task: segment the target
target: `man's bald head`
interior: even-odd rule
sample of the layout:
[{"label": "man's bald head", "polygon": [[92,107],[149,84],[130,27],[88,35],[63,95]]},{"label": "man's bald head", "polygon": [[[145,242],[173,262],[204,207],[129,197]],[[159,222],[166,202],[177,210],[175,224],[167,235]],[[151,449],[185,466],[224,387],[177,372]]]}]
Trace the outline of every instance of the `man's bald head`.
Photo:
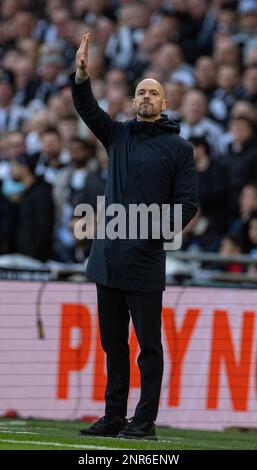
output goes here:
[{"label": "man's bald head", "polygon": [[167,106],[167,102],[165,98],[165,92],[163,87],[156,79],[146,78],[139,83],[136,88],[135,93],[135,97],[133,101],[133,107],[136,112],[138,120],[153,121],[159,119],[161,116],[161,112],[165,110]]},{"label": "man's bald head", "polygon": [[165,98],[165,92],[163,86],[156,80],[151,78],[147,78],[143,80],[137,85],[135,92],[135,96],[137,93],[141,88],[145,88],[156,89],[160,95],[161,96],[164,98]]}]

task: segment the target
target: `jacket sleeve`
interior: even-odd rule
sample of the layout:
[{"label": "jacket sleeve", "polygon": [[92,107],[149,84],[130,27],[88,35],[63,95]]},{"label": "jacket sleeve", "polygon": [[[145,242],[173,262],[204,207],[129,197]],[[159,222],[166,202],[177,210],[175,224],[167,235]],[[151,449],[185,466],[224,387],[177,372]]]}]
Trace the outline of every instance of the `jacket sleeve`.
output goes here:
[{"label": "jacket sleeve", "polygon": [[99,106],[93,94],[91,86],[90,78],[79,84],[75,82],[75,73],[70,75],[71,88],[73,101],[76,110],[88,127],[103,144],[106,148],[110,145],[116,134],[119,130],[123,128],[123,123],[115,121],[102,109]]},{"label": "jacket sleeve", "polygon": [[[175,178],[175,184],[174,197],[171,204],[182,204],[182,228],[183,230],[186,226],[195,215],[199,207],[198,180],[196,171],[192,146],[187,145],[185,152],[179,160],[176,171]],[[171,227],[174,231],[174,212],[175,211],[171,210]]]}]

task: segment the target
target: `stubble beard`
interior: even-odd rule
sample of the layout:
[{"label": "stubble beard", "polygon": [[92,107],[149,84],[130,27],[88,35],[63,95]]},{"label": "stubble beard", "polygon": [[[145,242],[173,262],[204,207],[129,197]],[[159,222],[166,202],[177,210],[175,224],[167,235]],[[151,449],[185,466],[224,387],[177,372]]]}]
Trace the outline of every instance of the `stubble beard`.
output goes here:
[{"label": "stubble beard", "polygon": [[[137,113],[137,115],[144,118],[145,117],[150,118],[154,118],[157,114],[153,112],[152,105],[145,103],[144,104],[142,105],[139,106]],[[144,106],[144,105],[145,104],[147,104],[149,105],[148,106]]]}]

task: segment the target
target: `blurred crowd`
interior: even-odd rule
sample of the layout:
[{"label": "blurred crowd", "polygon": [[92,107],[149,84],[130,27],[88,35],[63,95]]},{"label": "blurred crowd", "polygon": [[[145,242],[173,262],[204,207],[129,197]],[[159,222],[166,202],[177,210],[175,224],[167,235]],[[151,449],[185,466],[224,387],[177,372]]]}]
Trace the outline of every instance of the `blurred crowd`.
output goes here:
[{"label": "blurred crowd", "polygon": [[[90,203],[96,209],[97,195],[103,195],[107,176],[107,158],[105,150],[77,115],[73,107],[69,83],[69,74],[75,70],[75,55],[84,33],[90,31],[89,70],[95,95],[100,105],[115,119],[123,121],[134,118],[131,102],[136,84],[145,77],[155,78],[164,85],[168,102],[167,115],[181,124],[180,135],[192,142],[198,176],[201,207],[197,215],[185,230],[182,250],[216,251],[221,254],[257,253],[257,0],[13,0],[1,0],[0,6],[0,254],[21,253],[43,261],[53,259],[62,262],[81,262],[90,252],[91,240],[78,241],[74,236],[74,209],[78,203]],[[240,265],[231,265],[227,269],[239,271],[243,269]]]}]

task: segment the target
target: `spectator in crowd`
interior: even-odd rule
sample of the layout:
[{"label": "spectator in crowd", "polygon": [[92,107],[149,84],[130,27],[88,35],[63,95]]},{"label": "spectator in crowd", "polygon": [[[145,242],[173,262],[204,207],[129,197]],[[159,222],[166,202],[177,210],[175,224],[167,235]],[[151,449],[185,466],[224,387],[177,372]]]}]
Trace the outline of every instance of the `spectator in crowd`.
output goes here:
[{"label": "spectator in crowd", "polygon": [[216,19],[214,14],[211,8],[208,8],[208,3],[204,0],[188,0],[186,4],[190,18],[188,31],[187,33],[188,39],[186,43],[187,44],[186,51],[186,55],[189,62],[194,63],[197,58],[202,55],[209,55],[212,53],[213,45],[213,34],[215,30],[216,26]]},{"label": "spectator in crowd", "polygon": [[34,70],[35,64],[31,58],[25,55],[20,55],[20,53],[16,61],[14,68],[16,88],[16,92],[13,101],[17,104],[21,106],[26,106],[33,111],[36,111],[42,109],[44,105],[40,100],[35,99],[37,89],[40,83],[39,78],[35,77]]},{"label": "spectator in crowd", "polygon": [[216,69],[214,61],[211,57],[205,56],[200,56],[197,60],[195,64],[196,87],[205,94],[208,100],[212,99],[216,88]]},{"label": "spectator in crowd", "polygon": [[108,164],[107,155],[105,148],[98,140],[96,151],[97,164],[97,168],[89,173],[87,177],[85,187],[80,196],[79,203],[88,203],[93,207],[96,213],[97,207],[97,196],[104,195],[107,178],[107,168]]},{"label": "spectator in crowd", "polygon": [[213,233],[216,233],[217,239],[226,231],[227,217],[226,205],[227,185],[227,175],[225,167],[218,161],[212,161],[210,157],[210,147],[205,137],[191,137],[190,142],[193,143],[196,168],[198,177],[199,193],[200,204],[202,216],[206,218],[209,226]]},{"label": "spectator in crowd", "polygon": [[245,93],[244,98],[256,106],[257,106],[257,63],[256,61],[256,65],[253,65],[246,68],[243,77],[242,81]]},{"label": "spectator in crowd", "polygon": [[[256,128],[257,122],[257,111],[252,103],[243,99],[236,101],[232,108],[230,112],[230,119],[244,117],[252,121],[254,127]],[[234,139],[229,129],[222,136],[220,142],[220,147],[222,155],[228,151],[228,146],[232,144]]]},{"label": "spectator in crowd", "polygon": [[12,175],[14,180],[22,182],[24,189],[19,209],[19,217],[17,227],[17,252],[42,261],[50,260],[52,247],[52,239],[54,220],[54,209],[50,186],[35,174],[36,165],[37,161],[36,157],[28,154],[21,154],[16,159],[12,167]]},{"label": "spectator in crowd", "polygon": [[164,87],[166,95],[167,103],[167,108],[165,112],[169,118],[175,120],[179,122],[182,120],[182,107],[183,99],[185,91],[185,87],[182,83],[174,81],[169,81],[164,83]]},{"label": "spectator in crowd", "polygon": [[226,124],[232,107],[238,99],[239,99],[243,96],[243,92],[242,88],[239,83],[239,71],[237,67],[230,65],[221,65],[218,70],[217,75],[217,83],[218,87],[215,91],[211,100],[209,104],[209,110],[212,117],[215,121],[219,122],[224,125]]},{"label": "spectator in crowd", "polygon": [[216,24],[216,31],[229,35],[235,35],[238,31],[237,15],[236,2],[234,1],[224,1],[222,0],[219,10],[217,11]]},{"label": "spectator in crowd", "polygon": [[33,13],[30,11],[26,9],[20,9],[14,14],[13,21],[13,29],[15,32],[16,39],[22,39],[30,37],[35,35],[36,33],[36,19]]},{"label": "spectator in crowd", "polygon": [[166,3],[162,3],[159,9],[154,17],[156,21],[153,22],[160,27],[160,31],[164,31],[168,42],[179,43],[181,42],[182,29],[181,31],[182,23],[182,15],[180,11],[172,4]]},{"label": "spectator in crowd", "polygon": [[210,146],[211,155],[215,157],[219,156],[220,149],[219,148],[219,141],[222,135],[222,128],[214,121],[207,117],[207,104],[208,104],[206,96],[200,91],[196,89],[193,89],[186,92],[183,101],[182,110],[183,108],[183,120],[181,124],[181,130],[180,134],[183,138],[188,139],[195,136],[205,136]]},{"label": "spectator in crowd", "polygon": [[58,132],[59,132],[62,139],[64,149],[66,149],[70,154],[70,146],[74,138],[78,136],[79,134],[79,124],[77,116],[73,114],[67,114],[62,117],[58,123],[57,128]]},{"label": "spectator in crowd", "polygon": [[[242,241],[243,251],[248,254],[252,255],[255,258],[257,258],[257,211],[253,210],[250,215],[249,219],[243,227],[241,231]],[[256,275],[256,264],[254,270]],[[252,271],[251,267],[250,268]]]},{"label": "spectator in crowd", "polygon": [[[98,140],[96,152],[96,156],[98,164],[96,169],[88,173],[84,189],[81,193],[78,204],[89,204],[94,210],[95,215],[94,220],[91,221],[92,225],[91,228],[87,226],[87,233],[91,232],[93,234],[95,233],[97,212],[97,196],[103,196],[105,192],[106,183],[107,179],[107,167],[108,163],[106,150],[102,144]],[[92,245],[92,239],[87,239],[81,240],[75,237],[74,255],[75,261],[84,261],[84,259],[89,257]],[[75,216],[72,221],[73,232],[74,230],[77,219]]]},{"label": "spectator in crowd", "polygon": [[44,103],[47,103],[50,97],[58,93],[59,89],[63,83],[65,79],[64,74],[64,67],[65,65],[64,60],[61,54],[50,54],[42,57],[40,64],[39,73],[40,79],[40,83],[36,91],[36,98]]},{"label": "spectator in crowd", "polygon": [[105,82],[107,89],[110,87],[117,87],[122,89],[126,92],[128,92],[128,83],[125,72],[121,69],[115,68],[111,68],[106,72],[105,77]]},{"label": "spectator in crowd", "polygon": [[255,46],[253,46],[246,49],[244,56],[244,63],[245,67],[250,67],[248,66],[256,65],[257,63],[257,47]]},{"label": "spectator in crowd", "polygon": [[51,96],[48,101],[46,108],[51,116],[52,121],[56,123],[63,119],[63,118],[67,113],[67,109],[65,101],[61,95],[60,93]]},{"label": "spectator in crowd", "polygon": [[[32,61],[33,64],[37,64],[38,56],[39,52],[40,42],[32,37],[28,37],[23,39],[19,39],[16,44],[17,50],[17,51],[22,57],[26,57],[27,59]],[[34,74],[33,79],[37,79],[37,77],[35,71],[35,66],[34,69]]]},{"label": "spectator in crowd", "polygon": [[239,215],[239,196],[242,189],[246,184],[252,182],[257,177],[256,166],[257,161],[256,156],[256,140],[253,122],[244,117],[232,118],[229,124],[230,131],[233,137],[233,141],[227,152],[222,159],[227,169],[228,179],[227,187],[228,219],[231,225]]},{"label": "spectator in crowd", "polygon": [[185,228],[183,231],[183,237],[182,250],[190,252],[198,252],[205,251],[209,252],[212,251],[216,252],[218,250],[220,239],[216,232],[212,231],[207,218],[202,215],[201,209],[200,208],[195,216]]},{"label": "spectator in crowd", "polygon": [[239,206],[240,218],[242,222],[246,222],[249,220],[250,216],[253,211],[257,211],[257,185],[256,183],[254,184],[248,184],[243,187],[240,194],[239,201]]},{"label": "spectator in crowd", "polygon": [[257,110],[254,106],[253,104],[248,101],[241,99],[243,100],[238,100],[233,106],[230,113],[230,118],[246,117],[247,118],[255,124],[257,121]]},{"label": "spectator in crowd", "polygon": [[[118,15],[119,25],[109,39],[105,51],[105,56],[110,67],[117,67],[126,70],[133,59],[134,52],[138,39],[138,35],[142,34],[142,28],[147,26],[149,15],[148,17],[147,5],[139,1],[135,1],[130,4],[121,5]],[[91,58],[88,62],[91,63]]]},{"label": "spectator in crowd", "polygon": [[240,64],[240,52],[239,48],[233,41],[231,37],[226,36],[222,35],[223,36],[217,36],[215,40],[215,45],[213,53],[213,58],[216,66],[224,65],[228,65],[237,66]]},{"label": "spectator in crowd", "polygon": [[32,154],[34,153],[41,152],[42,146],[41,138],[43,134],[49,126],[54,127],[56,120],[53,115],[47,108],[43,110],[38,112],[28,121],[24,127],[24,130],[26,134],[26,145],[28,153]]},{"label": "spectator in crowd", "polygon": [[238,3],[239,27],[239,31],[233,38],[234,42],[242,47],[244,51],[251,47],[252,40],[256,41],[257,25],[257,4],[255,0],[240,0]]},{"label": "spectator in crowd", "polygon": [[[74,111],[68,77],[73,65],[76,50],[86,29],[91,33],[92,39],[89,52],[90,74],[94,93],[100,105],[116,119],[124,121],[134,117],[131,101],[132,92],[140,81],[149,76],[165,84],[168,106],[166,112],[168,117],[181,122],[181,136],[187,138],[204,138],[210,146],[207,157],[202,155],[203,145],[196,145],[196,156],[200,179],[206,180],[212,174],[212,187],[217,188],[223,180],[219,173],[225,164],[228,183],[223,202],[217,202],[217,225],[228,201],[228,226],[219,231],[218,238],[230,234],[230,226],[241,228],[255,198],[253,188],[257,180],[256,165],[257,159],[254,140],[257,128],[257,0],[113,0],[75,0],[71,2],[64,0],[3,0],[0,4],[0,131],[1,135],[0,174],[2,198],[10,203],[9,213],[21,198],[23,187],[21,182],[14,181],[10,173],[11,162],[20,154],[27,152],[39,156],[36,172],[54,187],[59,175],[71,168],[71,141],[78,136],[97,145],[96,139],[78,116],[74,116]],[[197,216],[194,230],[202,232],[197,238],[201,250],[213,249],[217,234],[212,224],[205,227],[203,221],[207,222],[206,209],[209,204],[209,191],[202,193],[202,213]],[[85,185],[95,194],[104,184],[99,167],[98,157],[90,159]],[[252,123],[253,132],[244,143],[238,134],[244,134],[248,125]],[[242,118],[242,129],[235,130],[235,121]],[[247,209],[241,209],[241,195],[246,202]],[[79,260],[85,247],[79,246],[77,252]],[[66,218],[67,232],[71,233],[70,220]]]},{"label": "spectator in crowd", "polygon": [[39,175],[43,176],[46,182],[50,184],[54,184],[56,180],[57,175],[60,169],[61,169],[69,162],[70,156],[66,151],[64,151],[62,139],[60,134],[56,127],[49,128],[48,128],[43,131],[41,136],[42,148],[37,165],[36,172]]},{"label": "spectator in crowd", "polygon": [[176,44],[169,43],[161,46],[158,50],[153,56],[153,63],[159,67],[165,78],[183,83],[189,86],[194,86],[195,82],[194,72],[192,67],[189,64],[185,63],[181,47]]},{"label": "spectator in crowd", "polygon": [[13,160],[15,160],[18,155],[22,153],[25,153],[26,149],[25,138],[24,133],[20,131],[15,131],[6,133],[4,137],[5,141],[4,149],[0,163],[0,179],[4,181],[5,179],[10,177],[11,164]]},{"label": "spectator in crowd", "polygon": [[[21,183],[13,180],[11,173],[11,167],[17,156],[26,151],[25,138],[24,134],[19,131],[16,131],[5,134],[4,138],[5,142],[1,161],[0,162],[0,171],[1,189],[4,196],[6,196],[9,201],[14,202],[19,201],[20,197],[23,187]],[[13,208],[13,206],[10,206],[10,210]]]},{"label": "spectator in crowd", "polygon": [[13,73],[9,70],[4,69],[0,69],[0,132],[13,131],[20,130],[23,124],[29,117],[29,113],[25,108],[15,104],[13,100],[15,93],[15,78]]},{"label": "spectator in crowd", "polygon": [[[240,255],[242,252],[242,241],[239,235],[235,232],[232,232],[225,235],[222,239],[219,250],[219,254],[222,258],[224,256],[228,256]],[[233,261],[227,264],[220,263],[216,265],[216,269],[217,269],[232,273],[240,273],[244,272],[244,266],[242,263]]]},{"label": "spectator in crowd", "polygon": [[70,151],[71,163],[59,171],[54,182],[53,195],[55,203],[56,214],[55,235],[55,255],[59,261],[66,262],[74,262],[74,238],[71,229],[71,221],[74,210],[80,199],[86,183],[89,170],[89,163],[93,155],[92,146],[89,142],[78,137],[73,137],[70,143]]}]

